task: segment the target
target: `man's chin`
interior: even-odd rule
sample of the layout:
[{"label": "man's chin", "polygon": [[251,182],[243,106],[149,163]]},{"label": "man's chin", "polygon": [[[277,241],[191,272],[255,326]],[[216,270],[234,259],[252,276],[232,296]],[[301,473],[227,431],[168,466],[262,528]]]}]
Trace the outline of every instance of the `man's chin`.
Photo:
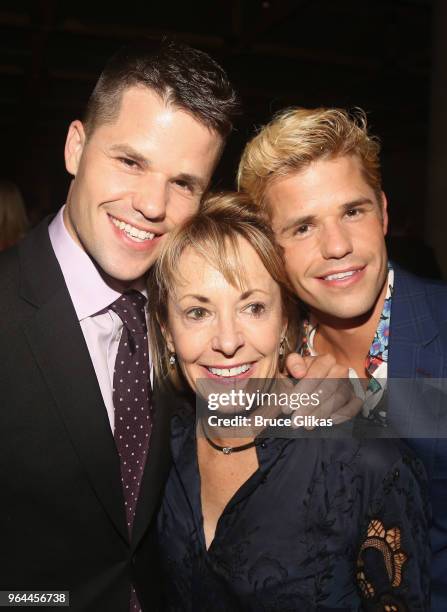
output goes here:
[{"label": "man's chin", "polygon": [[127,267],[124,271],[122,268],[116,268],[110,267],[107,272],[102,268],[98,267],[98,269],[105,281],[109,286],[118,291],[123,291],[132,286],[139,281],[143,281],[150,267],[149,263],[147,267],[140,267],[136,269],[130,270]]},{"label": "man's chin", "polygon": [[336,325],[338,321],[339,324],[354,322],[360,323],[360,322],[368,320],[374,308],[374,302],[370,303],[353,303],[351,299],[346,301],[347,302],[339,301],[336,303],[332,304],[326,301],[325,303],[311,307],[311,310],[317,320],[322,323]]}]

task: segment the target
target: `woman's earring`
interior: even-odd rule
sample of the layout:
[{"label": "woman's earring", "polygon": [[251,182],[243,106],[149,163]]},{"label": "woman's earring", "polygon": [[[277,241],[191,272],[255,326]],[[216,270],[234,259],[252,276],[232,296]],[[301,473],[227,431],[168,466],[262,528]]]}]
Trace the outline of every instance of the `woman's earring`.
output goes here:
[{"label": "woman's earring", "polygon": [[284,356],[285,350],[285,339],[283,336],[280,341],[279,350],[279,356]]},{"label": "woman's earring", "polygon": [[171,368],[174,368],[176,363],[176,357],[175,353],[171,353],[169,359],[169,363]]}]

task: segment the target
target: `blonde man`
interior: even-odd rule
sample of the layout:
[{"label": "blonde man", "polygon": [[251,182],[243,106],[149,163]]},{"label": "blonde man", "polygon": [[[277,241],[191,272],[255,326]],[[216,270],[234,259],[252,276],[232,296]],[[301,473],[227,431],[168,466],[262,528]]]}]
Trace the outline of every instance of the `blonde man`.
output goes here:
[{"label": "blonde man", "polygon": [[[351,376],[359,379],[365,397],[363,416],[384,430],[391,425],[399,432],[418,434],[409,429],[409,421],[421,415],[413,405],[406,406],[406,412],[400,415],[391,400],[386,403],[384,393],[388,379],[425,377],[442,378],[447,375],[447,286],[419,279],[389,263],[384,239],[387,229],[387,201],[381,187],[378,140],[368,133],[365,114],[361,111],[351,114],[339,109],[296,109],[282,111],[248,143],[242,157],[238,174],[239,188],[248,192],[269,218],[277,238],[284,249],[288,274],[297,294],[307,306],[308,318],[304,325],[300,346],[301,356],[330,353],[340,365],[350,368]],[[431,538],[434,559],[432,575],[433,610],[447,610],[447,589],[443,577],[447,568],[447,446],[444,439],[412,439],[410,443],[424,461],[429,475],[434,516]],[[295,357],[297,365],[302,368],[301,358]]]}]

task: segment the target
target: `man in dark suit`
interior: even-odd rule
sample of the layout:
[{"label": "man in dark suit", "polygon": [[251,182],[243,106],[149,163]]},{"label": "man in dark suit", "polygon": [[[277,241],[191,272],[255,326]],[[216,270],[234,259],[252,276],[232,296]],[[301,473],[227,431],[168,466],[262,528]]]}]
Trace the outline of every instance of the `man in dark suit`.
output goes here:
[{"label": "man in dark suit", "polygon": [[[270,217],[276,236],[284,248],[287,269],[296,293],[306,305],[307,311],[301,342],[301,356],[291,356],[288,369],[299,377],[307,358],[327,353],[339,364],[347,368],[364,402],[362,418],[376,433],[393,431],[405,438],[425,464],[429,480],[433,514],[431,541],[433,555],[432,574],[432,611],[444,612],[447,608],[447,447],[445,422],[447,409],[446,396],[442,381],[436,393],[420,394],[424,382],[447,377],[447,285],[420,279],[389,263],[384,240],[387,229],[387,203],[381,184],[378,141],[367,133],[365,115],[359,112],[355,117],[340,109],[297,109],[280,112],[246,147],[239,169],[239,186],[253,197]],[[380,594],[371,593],[371,604],[380,598]],[[420,437],[423,430],[433,437]]]},{"label": "man in dark suit", "polygon": [[149,383],[150,365],[145,316],[145,274],[155,260],[165,235],[195,212],[220,155],[236,106],[235,94],[222,70],[208,55],[180,44],[164,42],[157,49],[125,48],[110,60],[94,89],[83,121],[74,121],[69,127],[65,150],[66,168],[73,177],[65,205],[53,219],[45,219],[19,246],[4,253],[0,259],[0,489],[0,590],[70,591],[70,610],[86,612],[124,612],[128,610],[155,610],[160,608],[154,518],[169,465],[169,417],[171,398]]}]

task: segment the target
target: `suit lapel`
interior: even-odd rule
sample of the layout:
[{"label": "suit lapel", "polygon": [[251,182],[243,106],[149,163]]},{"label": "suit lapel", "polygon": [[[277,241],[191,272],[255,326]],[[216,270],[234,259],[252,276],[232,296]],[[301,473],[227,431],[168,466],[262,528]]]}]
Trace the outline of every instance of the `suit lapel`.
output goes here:
[{"label": "suit lapel", "polygon": [[22,297],[36,307],[35,316],[27,320],[23,328],[35,358],[53,397],[55,406],[97,496],[118,531],[124,539],[128,539],[120,474],[119,460],[100,390],[86,344],[62,275],[48,238],[48,220],[28,236],[20,249]]}]

